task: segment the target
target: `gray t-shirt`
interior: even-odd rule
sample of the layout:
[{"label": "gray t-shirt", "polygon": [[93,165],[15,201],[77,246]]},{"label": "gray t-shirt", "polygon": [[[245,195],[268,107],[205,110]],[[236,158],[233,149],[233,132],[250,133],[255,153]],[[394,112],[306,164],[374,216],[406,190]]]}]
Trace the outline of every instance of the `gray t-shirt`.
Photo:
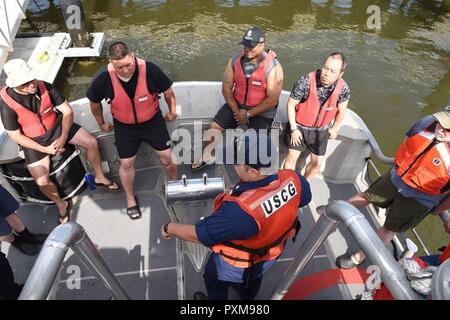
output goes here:
[{"label": "gray t-shirt", "polygon": [[[264,60],[268,53],[264,51],[262,56],[260,60],[259,60],[257,64],[250,63],[248,59],[245,56],[241,58],[241,66],[244,73],[247,78],[250,78],[252,74],[258,67],[260,63]],[[264,113],[257,115],[269,118],[274,118],[276,114],[276,106],[275,106]],[[272,65],[267,68],[266,73],[266,79],[274,67],[281,63],[275,58],[273,61]],[[233,55],[231,61],[231,65],[233,72],[235,72],[234,67],[235,69],[235,64],[241,53],[236,53],[238,54]],[[247,109],[250,108],[244,105],[240,105],[240,108]]]}]

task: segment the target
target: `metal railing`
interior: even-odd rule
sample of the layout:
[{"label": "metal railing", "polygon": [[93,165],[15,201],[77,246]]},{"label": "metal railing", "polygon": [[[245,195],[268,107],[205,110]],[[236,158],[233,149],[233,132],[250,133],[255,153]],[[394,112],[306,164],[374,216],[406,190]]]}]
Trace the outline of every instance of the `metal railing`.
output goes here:
[{"label": "metal railing", "polygon": [[102,282],[112,293],[115,298],[121,300],[128,300],[129,298],[121,286],[118,281],[101,256],[99,252],[88,236],[83,228],[78,224],[72,222],[68,222],[57,227],[52,231],[46,240],[36,261],[28,277],[24,287],[19,297],[19,300],[41,300],[46,299],[63,262],[65,255],[70,247],[80,259]]},{"label": "metal railing", "polygon": [[294,259],[271,297],[272,300],[278,300],[282,299],[289,289],[322,244],[327,238],[336,228],[340,220],[343,222],[371,262],[380,268],[381,275],[381,279],[387,287],[396,300],[417,300],[421,298],[411,287],[403,270],[387,249],[362,213],[352,205],[342,200],[338,200],[330,203],[321,215],[316,224],[295,256]]}]

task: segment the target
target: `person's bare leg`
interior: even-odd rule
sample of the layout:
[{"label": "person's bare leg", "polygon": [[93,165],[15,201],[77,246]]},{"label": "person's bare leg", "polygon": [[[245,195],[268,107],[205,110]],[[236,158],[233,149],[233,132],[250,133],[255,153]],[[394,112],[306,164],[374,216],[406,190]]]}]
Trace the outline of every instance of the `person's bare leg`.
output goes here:
[{"label": "person's bare leg", "polygon": [[12,243],[14,240],[15,239],[13,234],[11,233],[9,234],[4,236],[0,236],[0,242],[3,242]]},{"label": "person's bare leg", "polygon": [[173,162],[171,158],[171,150],[170,148],[162,151],[157,151],[155,150],[164,168],[166,176],[168,180],[176,180],[177,176],[177,167]]},{"label": "person's bare leg", "polygon": [[58,192],[56,185],[50,180],[49,175],[50,158],[51,157],[47,156],[42,159],[26,166],[42,193],[52,201],[54,202],[58,209],[59,215],[63,218],[66,214],[66,210],[68,203],[61,198]]},{"label": "person's bare leg", "polygon": [[304,177],[308,180],[312,179],[320,170],[320,168],[323,158],[323,156],[318,156],[314,154],[311,153],[311,157],[310,161],[306,167]]},{"label": "person's bare leg", "polygon": [[[111,182],[104,174],[102,170],[100,153],[97,142],[96,138],[89,133],[83,128],[80,128],[77,132],[69,142],[69,143],[86,149],[86,153],[87,159],[92,166],[95,172],[95,183],[102,183],[108,186]],[[117,188],[117,185],[112,187]]]},{"label": "person's bare leg", "polygon": [[[395,236],[396,233],[389,230],[382,226],[377,232],[378,235],[382,241],[385,245],[391,241]],[[361,251],[354,253],[354,257],[359,261],[361,261],[365,259],[366,257],[366,255]]]},{"label": "person's bare leg", "polygon": [[120,159],[119,175],[121,180],[122,185],[126,194],[127,208],[129,208],[137,205],[136,200],[134,194],[134,190],[135,170],[134,166],[136,155],[130,158]]},{"label": "person's bare leg", "polygon": [[19,233],[25,230],[25,226],[22,222],[19,217],[16,213],[11,213],[13,214],[8,215],[5,219],[11,227],[16,233]]},{"label": "person's bare leg", "polygon": [[[197,160],[197,162],[194,162],[191,167],[193,168],[191,169],[195,169],[201,166],[202,161],[207,163],[212,160],[211,159],[210,155],[203,154],[203,151],[202,154],[202,158]],[[214,121],[213,121],[210,126],[209,129],[215,129],[221,131],[219,132],[223,132],[225,129],[223,128],[218,124]],[[213,135],[211,138],[211,140],[205,147],[205,149],[213,143],[215,142],[215,139]]]},{"label": "person's bare leg", "polygon": [[301,153],[300,151],[292,149],[288,149],[288,153],[284,163],[283,169],[286,169],[295,170],[296,168],[297,161]]},{"label": "person's bare leg", "polygon": [[371,202],[364,197],[364,193],[359,193],[357,194],[346,200],[346,201],[359,208],[367,206]]}]

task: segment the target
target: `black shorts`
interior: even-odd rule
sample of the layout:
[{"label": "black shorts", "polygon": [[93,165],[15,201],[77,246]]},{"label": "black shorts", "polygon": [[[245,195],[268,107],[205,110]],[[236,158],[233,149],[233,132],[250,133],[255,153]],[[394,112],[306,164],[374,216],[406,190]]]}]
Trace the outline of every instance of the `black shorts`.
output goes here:
[{"label": "black shorts", "polygon": [[322,156],[326,154],[327,145],[329,137],[329,132],[328,128],[319,130],[313,130],[305,128],[301,126],[297,126],[301,133],[302,143],[297,146],[292,145],[290,141],[291,135],[290,129],[291,129],[289,122],[288,121],[286,128],[284,136],[284,141],[288,148],[302,152],[307,148],[314,154],[318,156]]},{"label": "black shorts", "polygon": [[[233,129],[239,127],[235,120],[232,112],[230,107],[225,103],[218,111],[213,120],[215,122],[221,127],[225,129]],[[261,116],[253,116],[249,120],[248,128],[259,129],[267,129],[269,132],[275,119]]]},{"label": "black shorts", "polygon": [[[27,165],[31,164],[40,160],[50,154],[48,154],[37,151],[33,149],[23,147],[24,154],[25,156],[25,160]],[[36,141],[39,143],[44,146],[48,146],[49,145],[59,137],[61,133],[61,128],[57,129],[59,130],[55,130],[55,133],[49,138],[44,141]],[[71,140],[81,127],[79,124],[75,123],[74,122],[69,130],[68,135],[66,142],[66,144]]]},{"label": "black shorts", "polygon": [[114,124],[115,142],[119,156],[122,159],[130,158],[136,155],[142,142],[146,142],[157,151],[162,151],[171,148],[171,140],[165,121],[160,110],[153,118],[146,122],[141,124],[124,124],[114,119]]}]

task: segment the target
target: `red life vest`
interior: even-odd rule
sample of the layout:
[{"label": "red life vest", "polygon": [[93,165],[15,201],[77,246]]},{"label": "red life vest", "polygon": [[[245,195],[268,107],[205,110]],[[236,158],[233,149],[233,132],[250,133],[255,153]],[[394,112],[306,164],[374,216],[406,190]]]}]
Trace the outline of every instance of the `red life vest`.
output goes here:
[{"label": "red life vest", "polygon": [[241,59],[245,54],[244,52],[240,54],[235,63],[234,68],[234,97],[239,104],[251,107],[258,106],[267,96],[267,79],[266,75],[268,68],[272,66],[273,62],[276,57],[276,53],[270,49],[265,58],[260,63],[257,68],[252,74],[250,78],[246,78],[245,74],[242,68]]},{"label": "red life vest", "polygon": [[299,227],[297,216],[298,207],[301,200],[301,183],[296,173],[291,170],[280,170],[278,173],[278,179],[266,186],[260,188],[248,190],[237,196],[223,193],[216,198],[214,205],[215,211],[224,201],[232,201],[236,203],[247,213],[254,218],[258,226],[259,230],[258,234],[249,239],[232,241],[215,245],[210,249],[214,252],[220,254],[225,261],[236,267],[242,268],[246,268],[263,261],[274,260],[283,252],[285,240],[295,235]]},{"label": "red life vest", "polygon": [[47,89],[42,81],[36,80],[40,94],[40,104],[39,113],[37,114],[20,104],[11,97],[9,96],[5,87],[0,91],[0,95],[6,105],[16,112],[17,116],[17,120],[21,130],[24,135],[30,138],[36,138],[45,134],[56,126],[57,119],[57,115],[54,109],[54,107]]},{"label": "red life vest", "polygon": [[114,97],[110,104],[112,114],[115,119],[126,124],[139,124],[148,121],[156,114],[159,109],[159,97],[157,92],[151,94],[148,89],[147,82],[147,75],[146,64],[144,60],[136,58],[138,71],[138,78],[134,98],[132,102],[123,87],[112,64],[108,63],[108,72],[110,76],[114,92]]},{"label": "red life vest", "polygon": [[396,153],[395,162],[397,173],[405,183],[415,189],[428,194],[435,195],[443,194],[442,189],[446,186],[449,181],[450,159],[450,152],[447,142],[442,142],[432,145],[435,137],[435,133],[425,130],[411,137],[409,137],[401,144]]},{"label": "red life vest", "polygon": [[345,81],[341,78],[338,79],[335,87],[332,93],[325,102],[323,106],[321,107],[317,91],[316,71],[309,73],[309,95],[305,102],[300,102],[296,107],[296,122],[306,127],[315,127],[319,128],[328,126],[335,118],[338,108],[338,99],[345,85]]},{"label": "red life vest", "polygon": [[441,264],[448,259],[450,259],[450,242],[446,247],[446,248],[439,257],[439,261]]}]

